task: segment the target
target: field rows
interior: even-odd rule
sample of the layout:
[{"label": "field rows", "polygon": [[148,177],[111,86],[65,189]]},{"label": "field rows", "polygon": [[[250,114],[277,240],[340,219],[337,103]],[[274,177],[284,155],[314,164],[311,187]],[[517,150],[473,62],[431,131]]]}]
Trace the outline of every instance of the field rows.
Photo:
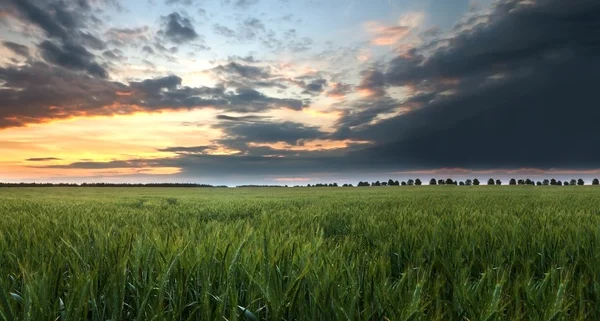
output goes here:
[{"label": "field rows", "polygon": [[592,187],[557,189],[550,187],[438,187],[392,188],[250,189],[38,188],[0,188],[0,319],[15,320],[337,320],[600,320],[600,189]]}]

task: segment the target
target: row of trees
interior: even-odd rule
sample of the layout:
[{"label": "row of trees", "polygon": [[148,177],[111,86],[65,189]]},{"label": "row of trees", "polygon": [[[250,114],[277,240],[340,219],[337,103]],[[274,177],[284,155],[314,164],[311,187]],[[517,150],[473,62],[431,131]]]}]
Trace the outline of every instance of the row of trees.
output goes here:
[{"label": "row of trees", "polygon": [[0,182],[0,187],[197,187],[213,188],[218,187],[228,187],[226,186],[215,186],[207,184],[185,183],[147,183],[149,184],[137,183],[132,184],[130,183],[83,183],[79,184],[75,183],[11,183],[4,183]]},{"label": "row of trees", "polygon": [[[517,179],[513,178],[509,180],[509,185],[521,185],[554,186],[585,185],[584,179],[572,179],[569,181],[565,180],[564,182],[553,178],[535,182],[529,178],[525,179]],[[422,181],[418,178],[416,179],[410,179],[406,181],[399,182],[398,180],[378,181],[369,183],[368,181],[360,181],[357,185],[358,187],[379,186],[418,186],[422,185]],[[433,178],[429,181],[429,185],[449,185],[472,186],[477,186],[482,184],[477,178],[473,179],[467,179],[463,181],[456,181],[450,178],[444,179],[437,179]],[[331,183],[329,184],[308,184],[307,187],[338,187],[338,183]],[[501,185],[504,183],[499,179],[489,178],[486,185]],[[592,185],[600,185],[600,181],[596,178],[592,180]],[[342,187],[353,187],[353,184],[343,184]]]}]

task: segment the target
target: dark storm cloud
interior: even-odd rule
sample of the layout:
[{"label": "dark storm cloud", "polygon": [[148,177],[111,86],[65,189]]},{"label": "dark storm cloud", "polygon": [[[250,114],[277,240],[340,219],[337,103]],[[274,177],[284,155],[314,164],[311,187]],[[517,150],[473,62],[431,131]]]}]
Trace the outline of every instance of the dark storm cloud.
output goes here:
[{"label": "dark storm cloud", "polygon": [[124,84],[113,82],[97,77],[93,77],[67,69],[38,62],[29,65],[0,68],[0,106],[0,128],[23,126],[27,124],[44,122],[54,119],[62,119],[77,116],[127,114],[142,110],[146,111],[202,108],[210,106],[225,112],[236,112],[240,113],[261,112],[279,108],[302,109],[305,105],[299,100],[270,97],[256,90],[248,88],[239,88],[234,91],[227,91],[221,87],[193,87],[183,86],[181,78],[174,75]]},{"label": "dark storm cloud", "polygon": [[[349,131],[343,125],[337,133],[346,138],[373,140],[378,143],[376,147],[363,151],[360,155],[394,160],[399,167],[457,167],[480,168],[534,167],[545,168],[587,168],[599,166],[600,152],[596,147],[600,142],[599,109],[595,107],[597,100],[597,85],[600,81],[600,25],[597,18],[600,14],[600,2],[589,0],[562,1],[552,0],[533,2],[506,0],[497,3],[485,23],[478,23],[448,39],[446,45],[430,53],[420,52],[420,48],[391,61],[383,81],[369,72],[361,88],[384,88],[388,86],[406,86],[417,92],[401,104],[414,103],[420,107],[402,115]],[[372,115],[360,115],[360,123],[372,119]]]},{"label": "dark storm cloud", "polygon": [[312,94],[314,95],[319,94],[324,91],[325,88],[327,84],[327,80],[325,79],[320,78],[311,81],[303,85],[304,90],[303,93],[306,94]]},{"label": "dark storm cloud", "polygon": [[108,78],[108,72],[95,61],[95,56],[82,46],[69,43],[56,43],[51,41],[45,40],[38,47],[43,58],[47,61],[56,65],[77,70],[86,71],[91,75],[103,78]]},{"label": "dark storm cloud", "polygon": [[29,48],[26,46],[16,43],[8,41],[3,41],[2,43],[5,47],[9,49],[15,53],[24,57],[28,57],[29,55]]},{"label": "dark storm cloud", "polygon": [[342,115],[336,122],[337,132],[332,136],[339,139],[348,138],[348,134],[352,132],[376,119],[376,117],[382,114],[391,113],[400,106],[400,102],[397,100],[387,96],[371,96],[373,97],[364,98],[349,102],[344,101],[335,105],[337,107],[341,107]]},{"label": "dark storm cloud", "polygon": [[176,12],[174,12],[163,18],[164,22],[164,28],[159,33],[165,36],[169,40],[175,43],[179,44],[195,40],[199,38],[199,36],[195,30],[190,19],[183,16]]},{"label": "dark storm cloud", "polygon": [[380,71],[374,69],[370,69],[362,72],[362,78],[361,82],[357,88],[360,90],[366,90],[371,94],[375,96],[381,96],[385,95],[387,85],[385,80],[386,76]]},{"label": "dark storm cloud", "polygon": [[103,78],[109,77],[107,71],[96,62],[96,56],[85,47],[100,50],[105,49],[105,43],[90,32],[84,32],[79,29],[86,28],[91,17],[88,12],[90,6],[85,2],[41,1],[19,0],[8,0],[7,4],[14,10],[17,18],[35,25],[41,29],[49,39],[44,40],[38,45],[41,55],[47,62],[75,70],[87,72],[91,75]]},{"label": "dark storm cloud", "polygon": [[45,157],[41,158],[30,158],[26,159],[26,161],[33,162],[53,161],[57,160],[61,160],[60,158],[52,157]]},{"label": "dark storm cloud", "polygon": [[61,119],[79,115],[94,114],[98,115],[107,113],[104,107],[113,103],[118,97],[116,93],[126,86],[83,74],[73,72],[67,69],[37,62],[30,65],[0,68],[0,79],[5,81],[4,87],[0,87],[0,128],[23,126],[30,123],[37,123],[47,121],[51,119]]},{"label": "dark storm cloud", "polygon": [[[44,30],[48,36],[62,39],[66,39],[69,34],[64,25],[65,22],[69,22],[74,25],[75,20],[70,14],[59,7],[53,9],[58,9],[52,16],[51,11],[40,8],[29,0],[8,0],[8,3],[13,5],[24,17]],[[49,7],[57,7],[49,3]],[[59,21],[63,21],[62,25]]]},{"label": "dark storm cloud", "polygon": [[258,120],[256,121],[225,121],[213,126],[222,130],[226,136],[225,141],[230,141],[238,143],[242,142],[246,143],[250,142],[257,143],[271,143],[284,142],[290,145],[299,145],[304,140],[313,140],[325,136],[325,133],[320,131],[319,127],[313,126],[308,126],[300,123],[285,121],[287,122],[278,122],[266,120]]}]

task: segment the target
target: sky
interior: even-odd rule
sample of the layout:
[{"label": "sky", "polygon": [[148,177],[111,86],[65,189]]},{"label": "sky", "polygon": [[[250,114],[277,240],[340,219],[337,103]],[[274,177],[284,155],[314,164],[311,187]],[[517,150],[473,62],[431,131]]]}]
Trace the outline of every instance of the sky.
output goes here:
[{"label": "sky", "polygon": [[0,0],[0,182],[192,182],[212,184],[299,184],[335,181],[339,183],[411,178],[522,177],[600,178],[600,106],[597,98],[600,81],[600,2],[596,0],[325,0]]}]

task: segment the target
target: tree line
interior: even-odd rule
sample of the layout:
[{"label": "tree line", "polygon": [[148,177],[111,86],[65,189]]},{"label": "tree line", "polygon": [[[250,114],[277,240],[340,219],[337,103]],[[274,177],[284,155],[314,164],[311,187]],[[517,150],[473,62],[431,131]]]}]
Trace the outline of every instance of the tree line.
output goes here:
[{"label": "tree line", "polygon": [[185,183],[80,183],[82,184],[74,183],[4,183],[0,182],[0,187],[174,187],[199,188],[197,187],[206,188],[218,188],[229,187],[224,185],[216,186],[207,184]]},{"label": "tree line", "polygon": [[[521,185],[544,186],[554,186],[585,185],[585,181],[581,178],[562,181],[554,178],[535,182],[535,181],[528,178],[526,179],[519,179],[511,178],[508,183],[508,185]],[[373,182],[363,181],[359,181],[357,185],[359,187],[380,186],[419,186],[423,184],[419,178],[409,180],[400,182],[397,180],[390,179],[387,181],[377,181]],[[454,180],[450,178],[444,179],[439,179],[431,178],[428,185],[446,185],[469,186],[477,186],[482,184],[477,178],[460,181]],[[322,183],[313,185],[309,184],[305,187],[338,187],[338,183],[325,184]],[[499,179],[491,178],[487,180],[487,185],[503,185],[503,182]],[[600,185],[598,178],[594,178],[591,185]],[[343,184],[342,187],[353,187],[353,184]],[[298,188],[302,186],[294,186]]]},{"label": "tree line", "polygon": [[[223,185],[217,185],[190,183],[80,183],[6,183],[0,182],[0,187],[174,187],[197,188],[226,188],[229,186]],[[519,179],[511,178],[507,185],[557,186],[572,186],[576,185],[580,186],[585,185],[585,181],[581,178],[562,181],[554,178],[550,179],[545,179],[537,182],[530,179]],[[387,181],[377,181],[373,182],[363,181],[358,181],[357,187],[384,186],[419,186],[423,184],[420,178],[416,178],[401,182],[391,179]],[[477,178],[460,181],[454,180],[450,178],[444,179],[437,179],[433,178],[429,181],[429,185],[446,185],[469,186],[477,186],[482,184]],[[317,183],[315,184],[307,184],[306,186],[296,185],[293,187],[340,187],[337,183]],[[235,187],[288,187],[288,185],[239,185]],[[503,181],[491,178],[487,180],[487,185],[503,185]],[[594,178],[591,185],[600,185],[599,178]],[[353,184],[343,184],[341,187],[355,187]]]}]

